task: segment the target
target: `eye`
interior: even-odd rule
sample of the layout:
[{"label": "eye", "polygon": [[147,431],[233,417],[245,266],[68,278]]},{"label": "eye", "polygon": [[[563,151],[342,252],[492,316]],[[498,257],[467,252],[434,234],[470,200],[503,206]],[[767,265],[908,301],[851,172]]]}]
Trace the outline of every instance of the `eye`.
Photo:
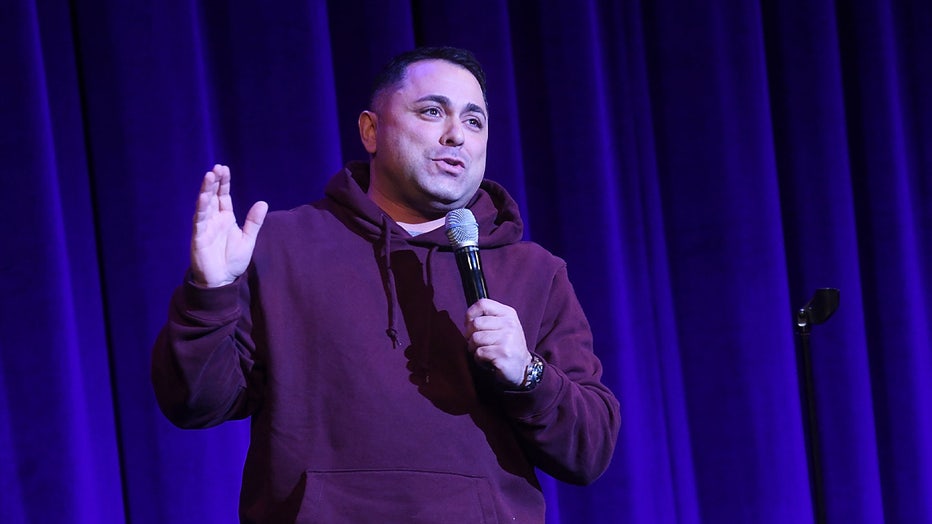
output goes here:
[{"label": "eye", "polygon": [[426,116],[433,117],[439,117],[443,115],[440,109],[432,106],[433,107],[428,107],[422,110],[421,109],[421,114]]},{"label": "eye", "polygon": [[482,129],[483,127],[483,123],[481,119],[473,117],[471,117],[466,120],[466,124],[477,129]]}]

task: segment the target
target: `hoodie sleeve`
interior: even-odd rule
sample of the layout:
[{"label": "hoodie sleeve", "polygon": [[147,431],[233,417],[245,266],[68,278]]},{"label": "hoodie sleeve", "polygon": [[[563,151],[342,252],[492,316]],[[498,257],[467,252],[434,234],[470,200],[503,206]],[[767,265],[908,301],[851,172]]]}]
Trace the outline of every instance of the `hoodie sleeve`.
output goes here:
[{"label": "hoodie sleeve", "polygon": [[158,336],[152,352],[151,377],[159,407],[171,422],[182,428],[204,428],[214,426],[228,420],[249,417],[255,403],[247,395],[247,385],[257,374],[254,358],[254,346],[249,335],[252,324],[249,309],[249,287],[245,275],[229,285],[216,288],[206,288],[187,281],[174,292],[170,305],[168,321]]},{"label": "hoodie sleeve", "polygon": [[607,469],[612,456],[620,425],[619,403],[610,390],[601,383],[602,366],[592,349],[591,330],[570,283],[564,265],[556,273],[535,347],[528,348],[546,362],[541,382],[530,392],[505,392],[503,401],[505,410],[512,419],[534,465],[554,477],[565,482],[584,485],[593,482]]}]

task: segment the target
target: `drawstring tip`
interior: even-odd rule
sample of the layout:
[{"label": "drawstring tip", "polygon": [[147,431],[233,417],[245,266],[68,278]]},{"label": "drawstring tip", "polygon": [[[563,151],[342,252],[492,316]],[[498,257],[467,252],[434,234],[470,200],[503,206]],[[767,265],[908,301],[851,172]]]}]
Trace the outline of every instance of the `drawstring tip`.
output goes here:
[{"label": "drawstring tip", "polygon": [[391,340],[393,349],[397,349],[400,344],[397,334],[397,330],[393,328],[386,329],[386,333]]}]

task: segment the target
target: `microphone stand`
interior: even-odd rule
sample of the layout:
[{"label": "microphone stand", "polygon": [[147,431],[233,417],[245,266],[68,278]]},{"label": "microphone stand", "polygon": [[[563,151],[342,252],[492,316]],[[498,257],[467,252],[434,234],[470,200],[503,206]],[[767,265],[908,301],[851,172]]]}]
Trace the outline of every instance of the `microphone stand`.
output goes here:
[{"label": "microphone stand", "polygon": [[803,420],[809,475],[810,491],[816,524],[825,524],[827,520],[819,445],[810,341],[811,326],[825,322],[837,310],[839,303],[839,290],[832,288],[819,288],[809,302],[797,311],[795,317],[795,331],[797,366],[801,401],[803,410]]}]

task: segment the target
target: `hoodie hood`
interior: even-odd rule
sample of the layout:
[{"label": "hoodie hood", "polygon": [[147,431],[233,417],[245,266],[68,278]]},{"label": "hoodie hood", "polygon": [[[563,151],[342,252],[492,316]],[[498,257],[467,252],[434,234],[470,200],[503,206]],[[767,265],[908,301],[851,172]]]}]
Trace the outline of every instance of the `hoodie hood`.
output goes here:
[{"label": "hoodie hood", "polygon": [[[348,227],[377,247],[377,256],[382,275],[388,310],[388,325],[385,331],[395,349],[404,343],[399,338],[396,307],[398,303],[395,272],[392,266],[392,252],[411,246],[426,248],[428,252],[426,264],[430,273],[432,253],[453,250],[443,227],[412,237],[373,202],[367,195],[370,177],[369,164],[365,162],[350,162],[346,168],[331,179],[325,189],[325,195],[332,204],[331,209],[335,216]],[[500,247],[521,241],[523,226],[516,203],[502,186],[489,180],[484,180],[467,206],[475,215],[479,228],[479,249]]]},{"label": "hoodie hood", "polygon": [[[336,204],[335,214],[352,229],[374,243],[378,242],[388,234],[394,242],[437,248],[441,250],[452,250],[443,227],[414,237],[412,237],[390,218],[367,196],[370,175],[368,162],[350,162],[343,171],[331,179],[325,189],[326,196]],[[479,248],[499,247],[520,241],[523,233],[523,223],[520,217],[517,204],[500,184],[485,179],[467,206],[474,214],[479,226]]]}]

